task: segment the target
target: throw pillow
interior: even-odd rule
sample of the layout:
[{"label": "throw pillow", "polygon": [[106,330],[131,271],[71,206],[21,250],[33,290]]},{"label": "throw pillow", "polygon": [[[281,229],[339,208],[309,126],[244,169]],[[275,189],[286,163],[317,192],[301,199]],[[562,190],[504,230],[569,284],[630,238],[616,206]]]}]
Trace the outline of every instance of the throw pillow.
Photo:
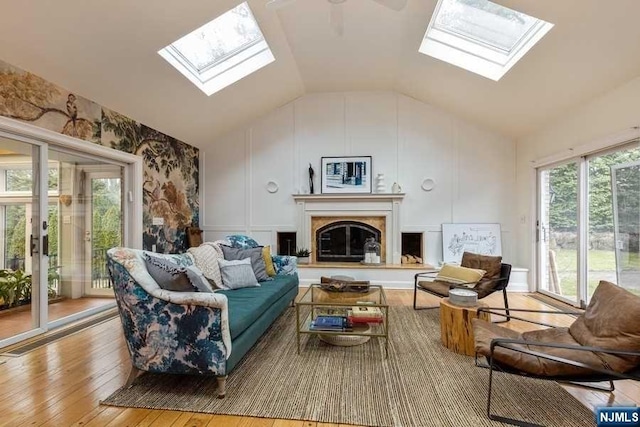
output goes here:
[{"label": "throw pillow", "polygon": [[203,273],[197,266],[193,265],[191,266],[185,267],[187,276],[193,286],[197,288],[198,291],[202,292],[206,292],[213,293],[214,291],[212,287],[209,282],[203,274]]},{"label": "throw pillow", "polygon": [[262,253],[262,247],[250,248],[244,249],[225,246],[221,246],[225,260],[242,260],[246,258],[250,258],[252,267],[254,274],[258,281],[262,281],[269,280],[266,270],[266,265]]},{"label": "throw pillow", "polygon": [[238,289],[248,287],[255,287],[260,286],[257,281],[252,268],[250,258],[246,258],[242,260],[226,260],[222,259],[218,260],[219,265],[224,286],[229,289]]},{"label": "throw pillow", "polygon": [[236,248],[243,249],[255,248],[260,246],[255,240],[245,235],[231,235],[226,237],[229,246]]},{"label": "throw pillow", "polygon": [[186,273],[186,268],[179,265],[167,259],[149,255],[148,253],[144,253],[144,258],[147,269],[151,276],[162,289],[181,292],[194,292],[197,288],[193,286]]},{"label": "throw pillow", "polygon": [[271,256],[270,246],[266,246],[264,247],[263,248],[262,255],[265,262],[266,270],[267,275],[270,277],[276,276],[275,266],[274,266],[272,257]]},{"label": "throw pillow", "polygon": [[486,271],[479,269],[474,269],[448,264],[444,264],[437,276],[435,280],[449,283],[457,285],[464,284],[476,284],[484,275]]},{"label": "throw pillow", "polygon": [[214,286],[224,289],[218,263],[218,259],[222,257],[216,250],[213,245],[208,244],[204,244],[199,246],[188,249],[188,253],[192,255],[196,266],[200,269],[205,277],[210,281],[214,282]]}]

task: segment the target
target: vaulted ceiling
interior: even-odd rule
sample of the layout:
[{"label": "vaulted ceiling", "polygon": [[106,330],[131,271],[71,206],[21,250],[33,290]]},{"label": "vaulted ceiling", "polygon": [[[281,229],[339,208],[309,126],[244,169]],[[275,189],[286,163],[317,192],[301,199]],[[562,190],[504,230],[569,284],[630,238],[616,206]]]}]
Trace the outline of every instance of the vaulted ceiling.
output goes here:
[{"label": "vaulted ceiling", "polygon": [[512,138],[521,137],[549,123],[570,110],[640,75],[640,1],[632,0],[603,1],[599,0],[495,0],[501,4],[555,24],[554,28],[497,83],[417,52],[435,6],[437,0],[409,0],[406,8],[399,13],[368,0],[347,0],[344,4],[344,34],[339,36],[329,27],[329,3],[324,0],[299,0],[276,11],[265,8],[266,0],[248,1],[277,61],[209,98],[157,55],[156,51],[235,6],[240,0],[157,0],[63,1],[33,0],[3,2],[0,18],[0,59],[39,75],[59,85],[196,146],[212,145],[219,135],[309,92],[337,91],[393,90],[439,107]]}]

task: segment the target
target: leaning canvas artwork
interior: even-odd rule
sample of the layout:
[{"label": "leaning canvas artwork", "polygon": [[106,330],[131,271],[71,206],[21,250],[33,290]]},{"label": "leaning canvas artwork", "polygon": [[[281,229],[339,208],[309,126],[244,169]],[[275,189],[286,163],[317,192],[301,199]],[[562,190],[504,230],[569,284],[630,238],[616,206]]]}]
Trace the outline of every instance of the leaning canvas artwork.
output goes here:
[{"label": "leaning canvas artwork", "polygon": [[446,263],[460,263],[464,251],[485,255],[497,256],[502,255],[501,234],[500,224],[481,224],[442,224],[443,248],[443,261]]}]

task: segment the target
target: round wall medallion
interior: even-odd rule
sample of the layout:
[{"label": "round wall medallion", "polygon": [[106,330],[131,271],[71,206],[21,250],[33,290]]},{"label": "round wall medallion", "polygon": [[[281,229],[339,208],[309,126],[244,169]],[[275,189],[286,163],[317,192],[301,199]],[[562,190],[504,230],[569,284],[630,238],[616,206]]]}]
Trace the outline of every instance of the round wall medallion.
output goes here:
[{"label": "round wall medallion", "polygon": [[275,193],[277,192],[279,188],[277,183],[273,181],[269,181],[266,186],[267,191],[270,193]]},{"label": "round wall medallion", "polygon": [[423,181],[421,187],[424,191],[432,191],[435,186],[435,182],[433,179],[429,178],[428,178],[424,180]]}]

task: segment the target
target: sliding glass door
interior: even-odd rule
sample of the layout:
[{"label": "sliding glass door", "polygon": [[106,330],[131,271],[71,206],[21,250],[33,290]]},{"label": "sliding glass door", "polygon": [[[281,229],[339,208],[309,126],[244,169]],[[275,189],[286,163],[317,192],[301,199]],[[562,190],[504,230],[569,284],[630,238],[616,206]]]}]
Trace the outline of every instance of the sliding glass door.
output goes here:
[{"label": "sliding glass door", "polygon": [[49,220],[47,216],[47,190],[41,191],[48,184],[41,171],[46,171],[46,147],[6,138],[0,135],[0,324],[0,343],[10,344],[43,332],[46,327],[46,316],[42,309],[47,300],[47,290],[48,236]]},{"label": "sliding glass door", "polygon": [[0,348],[10,345],[115,306],[115,300],[106,269],[106,251],[113,246],[141,247],[142,230],[142,162],[139,157],[49,133],[0,117]]},{"label": "sliding glass door", "polygon": [[606,280],[640,293],[640,232],[640,146],[637,140],[617,148],[595,153],[538,169],[537,267],[538,290],[542,292],[577,306],[586,306],[600,280]]},{"label": "sliding glass door", "polygon": [[614,223],[616,272],[617,284],[640,296],[640,161],[611,167],[612,178]]},{"label": "sliding glass door", "polygon": [[579,250],[578,213],[578,174],[579,166],[576,161],[539,170],[538,179],[540,191],[539,196],[538,243],[539,275],[539,289],[574,305],[578,303],[578,254]]}]

